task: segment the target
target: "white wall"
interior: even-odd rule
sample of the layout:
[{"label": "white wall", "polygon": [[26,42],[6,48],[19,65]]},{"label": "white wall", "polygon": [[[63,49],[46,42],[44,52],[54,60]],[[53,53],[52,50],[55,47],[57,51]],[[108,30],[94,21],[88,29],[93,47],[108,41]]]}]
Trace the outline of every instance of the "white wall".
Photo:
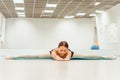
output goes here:
[{"label": "white wall", "polygon": [[103,50],[119,50],[120,48],[120,4],[119,4],[114,7],[103,13],[96,16],[97,27],[98,31],[98,37],[100,44],[100,48]]},{"label": "white wall", "polygon": [[95,28],[94,20],[93,20],[89,18],[83,19],[41,19],[23,18],[8,18],[6,21],[6,47],[4,48],[21,49],[51,49],[57,47],[58,43],[63,40],[65,40],[69,42],[70,48],[75,49],[90,49],[91,45],[93,45],[94,39],[94,26]]}]

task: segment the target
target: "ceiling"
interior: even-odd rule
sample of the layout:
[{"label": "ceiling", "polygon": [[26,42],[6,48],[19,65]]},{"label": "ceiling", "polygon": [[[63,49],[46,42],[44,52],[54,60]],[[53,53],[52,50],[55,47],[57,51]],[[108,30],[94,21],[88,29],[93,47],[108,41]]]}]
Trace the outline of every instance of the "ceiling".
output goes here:
[{"label": "ceiling", "polygon": [[[103,10],[103,11],[107,10],[120,3],[120,0],[24,0],[24,3],[14,3],[14,1],[12,0],[0,0],[0,12],[7,18],[14,18],[19,17],[17,13],[17,9],[16,11],[15,7],[24,7],[24,10],[22,11],[19,10],[18,12],[23,12],[25,13],[25,17],[30,18],[64,18],[64,16],[74,16],[76,18],[89,18],[92,16],[89,16],[90,14],[95,13],[95,10]],[[57,4],[57,7],[51,8],[53,7],[46,7],[46,4]],[[52,13],[44,13],[43,10],[54,10],[54,12]],[[77,16],[76,14],[78,13],[86,13],[86,15],[82,16]],[[102,3],[96,6],[95,5],[94,6],[95,2],[100,2]]]}]

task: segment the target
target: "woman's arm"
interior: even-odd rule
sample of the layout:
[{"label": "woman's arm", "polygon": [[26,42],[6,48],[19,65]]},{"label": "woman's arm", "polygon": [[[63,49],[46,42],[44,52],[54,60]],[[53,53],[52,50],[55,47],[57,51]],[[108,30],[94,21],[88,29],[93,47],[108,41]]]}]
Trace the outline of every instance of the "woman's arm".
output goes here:
[{"label": "woman's arm", "polygon": [[60,57],[57,53],[57,49],[53,50],[51,53],[51,57],[54,59],[59,61],[64,60],[64,59]]},{"label": "woman's arm", "polygon": [[68,51],[67,56],[63,59],[69,61],[71,59],[71,55],[72,55],[71,51]]},{"label": "woman's arm", "polygon": [[60,61],[69,61],[71,57],[72,54],[71,51],[68,50],[67,54],[65,58],[61,58],[57,53],[57,49],[56,49],[52,51],[51,56],[53,59]]}]

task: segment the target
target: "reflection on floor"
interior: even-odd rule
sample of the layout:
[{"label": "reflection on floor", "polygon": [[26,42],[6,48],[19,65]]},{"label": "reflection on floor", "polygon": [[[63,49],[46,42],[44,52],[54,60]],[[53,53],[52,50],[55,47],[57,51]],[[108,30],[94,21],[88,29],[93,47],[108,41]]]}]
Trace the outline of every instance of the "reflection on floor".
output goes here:
[{"label": "reflection on floor", "polygon": [[63,61],[45,60],[7,60],[5,61],[1,61],[0,64],[0,80],[120,80],[120,61],[118,60],[81,60]]}]

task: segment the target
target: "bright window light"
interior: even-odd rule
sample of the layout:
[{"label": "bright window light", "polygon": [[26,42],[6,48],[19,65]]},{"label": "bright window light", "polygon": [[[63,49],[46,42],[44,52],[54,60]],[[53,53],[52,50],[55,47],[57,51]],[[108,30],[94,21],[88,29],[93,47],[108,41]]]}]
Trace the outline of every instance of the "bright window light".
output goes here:
[{"label": "bright window light", "polygon": [[25,17],[25,15],[19,14],[21,15],[17,15],[20,17]]},{"label": "bright window light", "polygon": [[18,15],[22,15],[26,13],[23,12],[17,12]]},{"label": "bright window light", "polygon": [[51,10],[45,10],[42,12],[47,13],[53,13],[55,11]]},{"label": "bright window light", "polygon": [[45,16],[49,17],[51,15],[43,15],[41,16]]},{"label": "bright window light", "polygon": [[96,16],[96,14],[91,14],[88,16]]},{"label": "bright window light", "polygon": [[86,13],[77,13],[76,16],[82,16],[86,15]]},{"label": "bright window light", "polygon": [[46,7],[56,7],[58,5],[56,4],[46,4]]},{"label": "bright window light", "polygon": [[104,11],[97,10],[94,12],[99,13],[103,13]]},{"label": "bright window light", "polygon": [[74,16],[66,16],[63,18],[74,18]]},{"label": "bright window light", "polygon": [[14,3],[24,3],[24,1],[22,0],[13,0]]},{"label": "bright window light", "polygon": [[96,2],[94,5],[96,6],[100,4],[102,2]]},{"label": "bright window light", "polygon": [[16,10],[24,10],[24,8],[22,7],[15,7]]}]

